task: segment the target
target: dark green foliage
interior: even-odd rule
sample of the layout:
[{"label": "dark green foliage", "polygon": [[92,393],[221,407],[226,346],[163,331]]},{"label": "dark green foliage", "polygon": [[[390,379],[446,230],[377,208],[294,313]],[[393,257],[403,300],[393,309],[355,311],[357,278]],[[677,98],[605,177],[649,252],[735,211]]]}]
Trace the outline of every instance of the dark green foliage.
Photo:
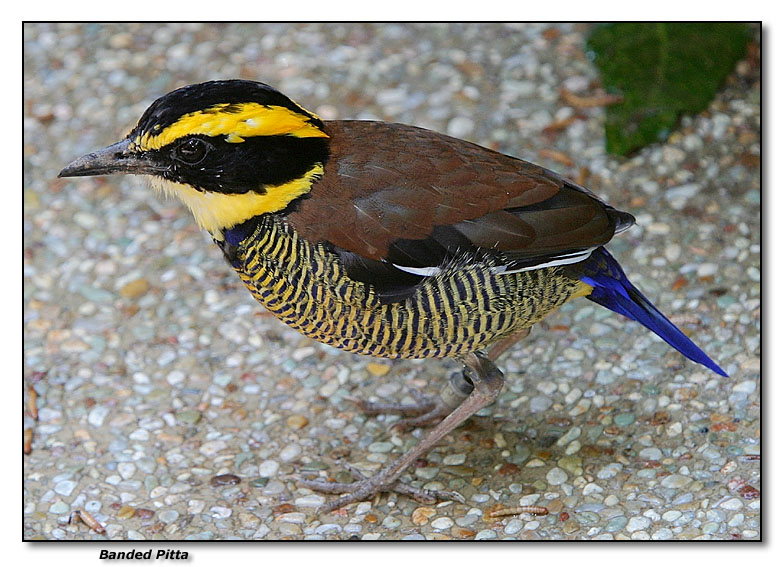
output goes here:
[{"label": "dark green foliage", "polygon": [[607,108],[606,136],[608,152],[625,156],[651,142],[664,141],[682,113],[695,114],[705,109],[738,60],[744,56],[749,36],[749,26],[739,23],[618,23],[599,26],[588,40],[587,49],[600,71],[607,92],[623,94],[623,102]]}]

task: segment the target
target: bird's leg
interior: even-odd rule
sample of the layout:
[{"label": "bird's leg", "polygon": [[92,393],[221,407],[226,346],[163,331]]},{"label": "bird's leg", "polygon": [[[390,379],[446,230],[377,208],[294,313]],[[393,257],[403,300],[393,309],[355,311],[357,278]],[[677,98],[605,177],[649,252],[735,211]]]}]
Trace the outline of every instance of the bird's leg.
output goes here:
[{"label": "bird's leg", "polygon": [[517,332],[492,344],[487,350],[487,355],[489,359],[495,362],[506,350],[529,335],[531,331],[531,327],[528,327]]},{"label": "bird's leg", "polygon": [[[334,510],[356,501],[364,500],[381,491],[395,490],[399,478],[408,467],[425,454],[446,435],[478,411],[490,404],[496,399],[503,386],[503,373],[482,353],[472,353],[461,357],[473,386],[472,392],[457,408],[448,415],[416,446],[404,454],[391,464],[372,476],[352,483],[334,483],[316,480],[301,480],[302,484],[314,490],[330,493],[348,493],[324,506],[323,511]],[[410,487],[406,487],[406,493],[411,495]]]},{"label": "bird's leg", "polygon": [[[470,378],[467,374],[468,369],[464,368],[461,374],[455,372],[436,398],[414,393],[418,400],[415,404],[405,404],[385,402],[370,402],[359,399],[352,399],[362,412],[368,415],[390,414],[404,417],[392,425],[393,429],[404,430],[430,424],[436,423],[445,417],[461,403],[471,392],[473,385]],[[510,347],[530,334],[531,328],[526,328],[495,343],[487,349],[487,356],[491,361],[495,361]]]}]

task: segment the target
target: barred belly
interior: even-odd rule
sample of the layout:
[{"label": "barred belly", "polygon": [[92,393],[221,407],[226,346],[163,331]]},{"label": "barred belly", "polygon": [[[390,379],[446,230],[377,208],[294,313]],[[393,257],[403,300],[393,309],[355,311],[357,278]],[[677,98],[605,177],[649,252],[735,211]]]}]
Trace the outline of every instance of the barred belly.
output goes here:
[{"label": "barred belly", "polygon": [[323,246],[306,242],[281,220],[269,218],[261,221],[255,231],[239,245],[234,264],[235,270],[257,300],[286,324],[313,339],[347,351],[387,358],[413,358],[448,357],[478,350],[502,338],[531,326],[570,299],[590,292],[590,287],[580,281],[566,276],[560,266],[504,275],[493,274],[489,266],[476,263],[450,266],[437,276],[426,278],[411,297],[394,303],[383,303],[372,285],[350,279],[336,256]]}]

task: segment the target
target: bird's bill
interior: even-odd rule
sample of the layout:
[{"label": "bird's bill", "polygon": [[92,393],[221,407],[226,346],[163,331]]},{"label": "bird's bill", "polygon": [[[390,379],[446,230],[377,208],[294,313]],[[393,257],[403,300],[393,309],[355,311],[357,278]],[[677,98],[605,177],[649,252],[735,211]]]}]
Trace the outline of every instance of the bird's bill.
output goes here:
[{"label": "bird's bill", "polygon": [[57,177],[68,177],[89,176],[113,174],[150,174],[160,170],[160,167],[156,167],[151,161],[142,154],[137,154],[130,151],[130,140],[126,138],[103,149],[85,155],[75,160],[60,171]]}]

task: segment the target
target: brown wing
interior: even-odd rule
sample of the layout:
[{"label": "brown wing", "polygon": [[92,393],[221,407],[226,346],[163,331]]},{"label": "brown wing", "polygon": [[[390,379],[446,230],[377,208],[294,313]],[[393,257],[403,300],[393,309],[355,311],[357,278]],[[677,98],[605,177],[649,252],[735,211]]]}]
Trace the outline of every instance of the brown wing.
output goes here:
[{"label": "brown wing", "polygon": [[327,241],[339,248],[369,260],[382,260],[407,266],[438,266],[450,253],[470,247],[496,251],[510,258],[540,258],[560,252],[597,246],[606,243],[621,225],[627,225],[634,219],[609,207],[586,190],[539,166],[460,140],[413,126],[365,121],[327,122],[331,156],[325,167],[325,175],[312,189],[310,198],[303,200],[288,218],[301,235],[314,241]]}]

